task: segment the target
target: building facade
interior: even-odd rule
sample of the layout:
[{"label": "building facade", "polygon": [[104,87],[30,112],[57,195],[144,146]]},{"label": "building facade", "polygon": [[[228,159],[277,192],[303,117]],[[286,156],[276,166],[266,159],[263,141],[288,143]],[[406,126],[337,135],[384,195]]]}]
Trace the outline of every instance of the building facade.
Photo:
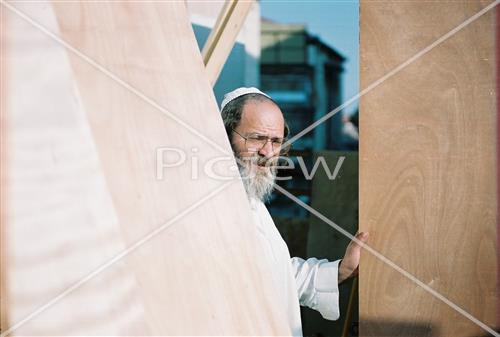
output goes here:
[{"label": "building facade", "polygon": [[[341,77],[345,58],[318,38],[308,33],[305,25],[297,24],[285,24],[275,23],[264,19],[261,24],[261,59],[260,66],[261,88],[277,101],[284,113],[289,123],[293,133],[298,133],[316,121],[341,104],[342,95],[341,90]],[[342,148],[342,113],[339,112],[294,143],[294,147],[298,149],[325,150],[323,149],[338,150]]]}]

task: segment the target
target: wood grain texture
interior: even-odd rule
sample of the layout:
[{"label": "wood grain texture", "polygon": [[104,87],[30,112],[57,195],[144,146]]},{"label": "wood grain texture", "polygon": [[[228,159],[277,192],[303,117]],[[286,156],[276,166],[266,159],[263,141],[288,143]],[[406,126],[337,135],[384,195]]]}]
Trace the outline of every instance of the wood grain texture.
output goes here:
[{"label": "wood grain texture", "polygon": [[[105,174],[127,243],[132,244],[228,182],[227,177],[232,178],[229,186],[181,218],[134,253],[129,259],[139,281],[149,323],[156,334],[202,335],[289,334],[281,308],[277,308],[268,266],[263,259],[244,189],[235,172],[230,170],[235,164],[211,87],[204,73],[204,67],[183,2],[170,3],[72,4],[55,4],[63,37],[78,49],[150,99],[149,104],[75,55],[70,57],[99,152]],[[177,148],[186,154],[186,165],[164,169],[164,179],[156,179],[157,149],[161,147]],[[151,106],[152,101],[178,117],[177,121]],[[223,175],[224,180],[211,178],[205,167]],[[185,125],[197,130],[205,139],[188,130]],[[211,166],[209,162],[223,158],[224,162]],[[209,141],[225,151],[217,150]]]},{"label": "wood grain texture", "polygon": [[[363,97],[360,104],[360,230],[371,232],[370,244],[388,258],[489,326],[496,326],[497,200],[495,73],[495,28],[494,11],[490,11],[457,33]],[[429,2],[362,1],[361,6],[361,90],[491,3],[486,1]],[[472,322],[366,252],[360,274],[360,336],[473,336],[485,332]]]},{"label": "wood grain texture", "polygon": [[[4,8],[2,57],[8,70],[2,82],[5,105],[2,114],[2,195],[2,329],[6,331],[25,319],[39,308],[58,296],[125,248],[117,217],[103,174],[87,120],[81,104],[65,49],[15,14]],[[12,333],[16,335],[88,335],[101,334],[112,335],[148,333],[143,306],[138,296],[137,283],[124,261],[120,261],[54,305],[45,310]],[[51,6],[19,6],[28,11],[33,19],[58,34],[57,22]]]},{"label": "wood grain texture", "polygon": [[[7,265],[13,268],[2,275],[2,281],[8,278],[6,314],[10,327],[20,315],[11,304],[23,299],[29,309],[42,304],[73,279],[69,277],[87,272],[100,257],[107,258],[123,247],[131,247],[151,233],[164,228],[112,268],[68,296],[68,307],[58,304],[20,331],[24,334],[119,335],[290,335],[282,308],[276,307],[275,293],[267,264],[263,259],[243,187],[232,167],[235,163],[195,39],[182,2],[48,3],[14,4],[67,42],[66,49],[24,22],[22,30],[29,28],[43,40],[29,40],[16,29],[15,41],[18,49],[7,48],[16,71],[8,77],[6,120],[8,124],[7,182],[20,190],[7,189],[8,214],[2,226],[8,233],[8,246],[2,246],[3,253],[19,253],[22,262],[7,255]],[[157,177],[157,149],[166,147],[186,152],[186,164],[162,169],[163,179]],[[28,277],[13,272],[27,269],[30,261],[42,271],[28,269]],[[169,163],[177,159],[170,151],[162,160]],[[187,129],[186,124],[204,134],[205,140]],[[218,189],[222,191],[200,204],[196,204]],[[33,291],[39,288],[44,297],[33,297]],[[29,94],[34,99],[22,100],[22,94]],[[25,214],[27,221],[10,215]],[[169,111],[179,118],[167,117]],[[122,311],[131,315],[113,315]],[[53,324],[45,328],[37,324]],[[216,173],[224,179],[213,178]]]}]

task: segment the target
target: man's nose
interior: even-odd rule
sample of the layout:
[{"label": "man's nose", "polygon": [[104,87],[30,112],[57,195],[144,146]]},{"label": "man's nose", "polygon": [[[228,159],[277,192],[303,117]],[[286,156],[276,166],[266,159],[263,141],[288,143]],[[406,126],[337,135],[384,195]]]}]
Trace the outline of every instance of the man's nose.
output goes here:
[{"label": "man's nose", "polygon": [[260,154],[268,158],[270,158],[274,156],[272,141],[268,139],[264,146],[259,150],[259,154]]}]

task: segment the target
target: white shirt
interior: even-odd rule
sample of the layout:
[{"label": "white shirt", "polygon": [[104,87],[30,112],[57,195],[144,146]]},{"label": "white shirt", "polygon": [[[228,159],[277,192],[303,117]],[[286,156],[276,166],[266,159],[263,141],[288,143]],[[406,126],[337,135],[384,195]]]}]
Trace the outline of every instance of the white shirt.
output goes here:
[{"label": "white shirt", "polygon": [[339,316],[338,267],[340,260],[333,262],[323,259],[310,258],[306,260],[297,257],[291,258],[287,246],[276,227],[265,205],[259,200],[251,198],[250,203],[255,223],[262,237],[266,257],[270,261],[273,273],[272,277],[275,283],[275,287],[287,315],[291,331],[294,336],[302,336],[302,330],[299,304],[317,310],[325,319],[336,320]]}]

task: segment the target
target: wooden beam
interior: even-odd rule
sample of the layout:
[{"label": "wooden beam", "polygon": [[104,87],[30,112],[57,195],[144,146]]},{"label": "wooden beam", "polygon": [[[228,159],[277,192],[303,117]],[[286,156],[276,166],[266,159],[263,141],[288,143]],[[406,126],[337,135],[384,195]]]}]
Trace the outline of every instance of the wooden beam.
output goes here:
[{"label": "wooden beam", "polygon": [[222,8],[214,27],[211,32],[203,48],[202,53],[203,60],[206,68],[206,73],[210,82],[213,86],[216,82],[223,67],[233,47],[235,41],[255,0],[227,0]]}]

